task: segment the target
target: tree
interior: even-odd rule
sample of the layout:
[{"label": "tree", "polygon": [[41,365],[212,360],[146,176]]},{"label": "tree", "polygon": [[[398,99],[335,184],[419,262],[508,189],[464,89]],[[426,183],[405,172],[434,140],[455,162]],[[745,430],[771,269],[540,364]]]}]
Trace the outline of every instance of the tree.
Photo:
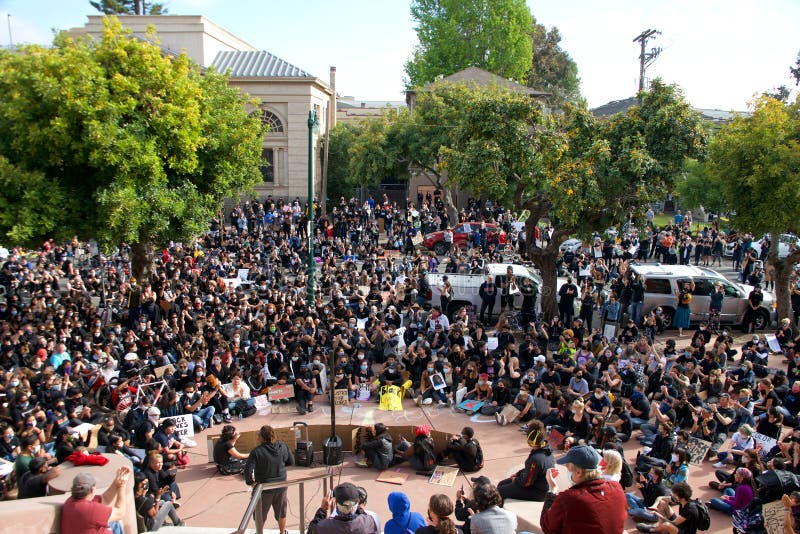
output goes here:
[{"label": "tree", "polygon": [[167,14],[167,9],[160,3],[147,2],[146,0],[106,0],[90,1],[90,5],[100,12],[106,15],[162,15]]},{"label": "tree", "polygon": [[718,184],[709,175],[705,163],[691,158],[686,164],[686,172],[676,182],[676,192],[682,206],[694,208],[701,207],[708,211],[719,213],[726,209],[726,203],[720,192]]},{"label": "tree", "polygon": [[328,169],[328,195],[333,199],[335,204],[338,197],[349,198],[353,193],[354,184],[352,182],[349,168],[350,164],[350,149],[360,132],[359,126],[349,123],[340,123],[330,131],[328,137],[324,142],[328,143],[329,158]]},{"label": "tree", "polygon": [[566,102],[577,103],[580,99],[580,83],[577,66],[568,53],[560,47],[561,36],[558,28],[554,27],[548,29],[533,19],[531,28],[532,64],[527,77],[527,85],[537,90],[550,92],[552,96],[548,99],[552,105],[560,107]]},{"label": "tree", "polygon": [[529,32],[531,27],[531,14],[524,0],[413,0],[411,7],[412,17],[417,24],[416,31],[419,42],[405,67],[407,88],[412,89],[433,81],[441,76],[447,76],[469,67],[478,67],[506,78],[524,82],[530,69],[532,54]]},{"label": "tree", "polygon": [[[674,188],[675,179],[682,173],[685,158],[701,156],[705,141],[699,115],[692,110],[677,88],[655,80],[648,91],[642,95],[642,104],[603,122],[597,122],[584,106],[566,106],[564,115],[547,116],[526,96],[495,90],[486,92],[453,90],[443,97],[453,105],[461,106],[463,119],[457,122],[451,134],[453,142],[441,150],[443,165],[455,182],[477,195],[484,194],[517,211],[528,209],[531,214],[526,223],[528,252],[543,276],[542,309],[547,317],[555,314],[556,262],[560,245],[570,235],[588,237],[594,230],[643,214],[646,205]],[[532,238],[535,227],[544,221],[554,224],[554,233],[550,244],[543,248],[536,247]]]},{"label": "tree", "polygon": [[[116,19],[106,19],[101,40],[72,40],[61,33],[51,48],[31,46],[0,54],[0,127],[0,184],[29,183],[23,191],[18,185],[0,190],[0,203],[5,209],[0,221],[0,235],[37,246],[44,238],[95,238],[107,248],[124,241],[132,245],[134,268],[136,277],[149,278],[153,246],[171,239],[186,240],[203,231],[224,200],[259,183],[263,132],[260,119],[246,112],[247,97],[228,85],[228,78],[210,70],[204,73],[184,55],[176,57],[162,55],[159,46],[129,36]],[[30,197],[34,190],[42,193],[38,201]]]},{"label": "tree", "polygon": [[800,251],[794,246],[787,258],[778,257],[778,237],[785,232],[800,233],[800,221],[795,214],[800,201],[800,101],[789,104],[764,96],[756,101],[752,116],[738,117],[721,129],[714,137],[709,148],[709,173],[719,186],[726,201],[734,212],[733,221],[737,226],[758,233],[771,233],[772,239],[768,260],[775,268],[775,288],[778,318],[792,317],[789,285],[793,266],[800,261]]},{"label": "tree", "polygon": [[[764,96],[778,100],[785,103],[788,103],[790,99],[792,89],[788,85],[784,84],[775,88],[771,91],[765,91]],[[800,85],[800,54],[799,52],[794,65],[789,67],[790,76],[794,81],[794,85],[796,86]]]}]

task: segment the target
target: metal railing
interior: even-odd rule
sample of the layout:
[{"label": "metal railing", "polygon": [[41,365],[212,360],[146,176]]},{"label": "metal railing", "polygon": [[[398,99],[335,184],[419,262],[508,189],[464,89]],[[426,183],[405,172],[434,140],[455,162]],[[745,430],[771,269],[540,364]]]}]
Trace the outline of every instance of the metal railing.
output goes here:
[{"label": "metal railing", "polygon": [[290,480],[271,483],[260,483],[253,487],[250,501],[237,530],[231,534],[244,534],[252,516],[255,520],[256,534],[263,534],[263,527],[265,519],[262,515],[261,500],[262,492],[267,490],[283,488],[294,485],[298,485],[299,489],[299,522],[300,532],[304,533],[306,529],[305,520],[305,483],[322,479],[323,485],[323,495],[327,495],[329,488],[333,490],[333,474],[330,472],[327,473]]}]

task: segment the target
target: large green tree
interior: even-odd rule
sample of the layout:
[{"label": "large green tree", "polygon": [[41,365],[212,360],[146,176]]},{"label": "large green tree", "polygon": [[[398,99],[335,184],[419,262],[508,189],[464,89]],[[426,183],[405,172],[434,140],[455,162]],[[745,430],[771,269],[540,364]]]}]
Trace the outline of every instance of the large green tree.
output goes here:
[{"label": "large green tree", "polygon": [[260,119],[246,112],[247,97],[228,85],[227,77],[210,71],[204,73],[184,55],[176,57],[162,54],[158,45],[130,37],[115,18],[106,19],[101,40],[73,40],[59,34],[52,48],[31,46],[0,54],[0,164],[1,236],[13,241],[36,245],[46,238],[95,238],[107,248],[124,241],[132,245],[135,275],[149,277],[153,247],[170,239],[185,240],[204,230],[224,199],[247,190],[260,181],[262,130]]},{"label": "large green tree", "polygon": [[542,273],[544,283],[542,305],[545,315],[555,314],[555,267],[559,246],[569,235],[588,236],[593,231],[641,214],[647,204],[674,188],[675,180],[683,170],[685,158],[701,155],[705,142],[699,115],[693,112],[677,88],[656,80],[642,97],[642,104],[606,121],[598,121],[582,106],[567,106],[563,115],[544,115],[538,105],[525,96],[496,90],[485,92],[449,88],[443,98],[461,109],[461,117],[451,134],[452,143],[441,150],[443,165],[454,181],[475,194],[485,194],[516,210],[529,210],[531,214],[526,223],[527,235],[532,237],[535,227],[545,221],[553,224],[555,230],[550,244],[543,248],[536,247],[533,239],[528,239],[529,254]]},{"label": "large green tree", "polygon": [[106,15],[162,15],[167,14],[167,10],[162,3],[147,2],[146,0],[100,0],[96,1],[90,0],[90,5],[100,12]]},{"label": "large green tree", "polygon": [[779,247],[776,241],[782,233],[789,232],[800,234],[800,219],[796,216],[800,201],[800,102],[784,103],[772,98],[763,97],[756,101],[752,116],[739,116],[719,130],[710,144],[708,167],[710,175],[722,193],[727,204],[734,213],[733,222],[736,226],[757,233],[770,233],[773,238],[768,260],[776,269],[775,288],[778,318],[792,317],[789,287],[793,266],[800,262],[800,251],[792,245],[788,257],[779,257]]},{"label": "large green tree", "polygon": [[552,96],[548,99],[553,106],[560,106],[567,102],[577,103],[581,97],[580,92],[580,83],[577,66],[568,53],[560,47],[561,36],[559,30],[555,27],[548,29],[534,19],[531,26],[532,64],[526,80],[528,86],[538,90],[550,92]]},{"label": "large green tree", "polygon": [[697,208],[701,207],[708,211],[719,213],[726,210],[726,203],[717,183],[710,178],[704,161],[689,159],[686,165],[686,172],[676,181],[676,192],[682,206],[689,208]]},{"label": "large green tree", "polygon": [[506,78],[524,82],[530,69],[532,57],[532,51],[529,33],[532,22],[530,11],[524,0],[412,0],[411,9],[419,42],[405,67],[407,88],[412,89],[433,81],[441,76],[448,76],[460,70],[470,67],[478,67]]}]

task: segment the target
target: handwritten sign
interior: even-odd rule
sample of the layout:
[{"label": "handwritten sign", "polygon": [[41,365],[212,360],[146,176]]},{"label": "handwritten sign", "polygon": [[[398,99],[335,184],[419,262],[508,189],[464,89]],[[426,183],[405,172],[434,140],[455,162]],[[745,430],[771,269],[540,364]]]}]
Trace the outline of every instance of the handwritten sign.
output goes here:
[{"label": "handwritten sign", "polygon": [[265,411],[271,407],[271,403],[270,403],[266,394],[262,395],[259,395],[253,398],[255,402],[254,406],[259,414],[263,411]]},{"label": "handwritten sign", "polygon": [[348,404],[348,389],[334,389],[334,406],[343,406]]},{"label": "handwritten sign", "polygon": [[423,240],[424,239],[422,234],[417,234],[411,238],[412,243],[414,246],[418,246],[422,244]]},{"label": "handwritten sign", "polygon": [[757,432],[754,432],[752,436],[759,450],[759,455],[761,456],[762,460],[766,458],[771,450],[777,445],[777,440]]},{"label": "handwritten sign", "polygon": [[175,433],[181,438],[194,436],[193,418],[191,414],[183,414],[185,415],[176,416],[171,418],[175,423]]},{"label": "handwritten sign", "polygon": [[270,387],[268,394],[268,398],[270,402],[277,400],[285,399],[294,397],[294,390],[293,385],[278,385]]},{"label": "handwritten sign", "polygon": [[363,319],[357,319],[357,329],[361,331],[365,330],[368,319],[369,318],[365,318]]},{"label": "handwritten sign", "polygon": [[784,534],[784,516],[785,508],[781,500],[776,500],[776,501],[762,505],[762,514],[764,525],[764,527],[768,534]]},{"label": "handwritten sign", "polygon": [[702,464],[712,445],[710,441],[701,440],[695,437],[690,437],[686,447],[690,455],[690,464],[698,466]]},{"label": "handwritten sign", "polygon": [[497,349],[498,347],[499,341],[498,337],[494,336],[491,336],[487,338],[487,349],[491,351]]}]

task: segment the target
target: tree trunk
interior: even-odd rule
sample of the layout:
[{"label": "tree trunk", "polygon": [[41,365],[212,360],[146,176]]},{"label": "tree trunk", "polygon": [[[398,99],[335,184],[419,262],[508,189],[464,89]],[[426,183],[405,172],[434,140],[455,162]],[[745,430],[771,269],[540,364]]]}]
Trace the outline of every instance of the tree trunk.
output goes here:
[{"label": "tree trunk", "polygon": [[451,227],[455,226],[458,222],[458,211],[453,201],[452,194],[452,188],[446,185],[441,189],[443,190],[445,207],[448,215],[449,221],[449,226]]},{"label": "tree trunk", "polygon": [[534,228],[539,222],[531,217],[526,223],[526,244],[529,256],[541,273],[542,281],[542,286],[539,297],[543,316],[546,321],[558,316],[557,293],[557,277],[556,264],[559,254],[559,248],[568,235],[561,230],[555,231],[549,245],[544,248],[537,247],[534,235]]},{"label": "tree trunk", "polygon": [[151,282],[154,278],[155,273],[154,262],[155,256],[154,249],[151,243],[137,243],[131,245],[131,265],[132,276],[136,278],[137,282],[141,285]]},{"label": "tree trunk", "polygon": [[779,323],[784,317],[793,320],[793,314],[791,304],[791,297],[790,284],[794,265],[800,261],[800,251],[793,252],[786,258],[778,258],[778,244],[776,241],[771,247],[767,261],[773,265],[775,269],[774,279],[775,283],[775,288],[774,292],[777,303],[777,319]]}]

